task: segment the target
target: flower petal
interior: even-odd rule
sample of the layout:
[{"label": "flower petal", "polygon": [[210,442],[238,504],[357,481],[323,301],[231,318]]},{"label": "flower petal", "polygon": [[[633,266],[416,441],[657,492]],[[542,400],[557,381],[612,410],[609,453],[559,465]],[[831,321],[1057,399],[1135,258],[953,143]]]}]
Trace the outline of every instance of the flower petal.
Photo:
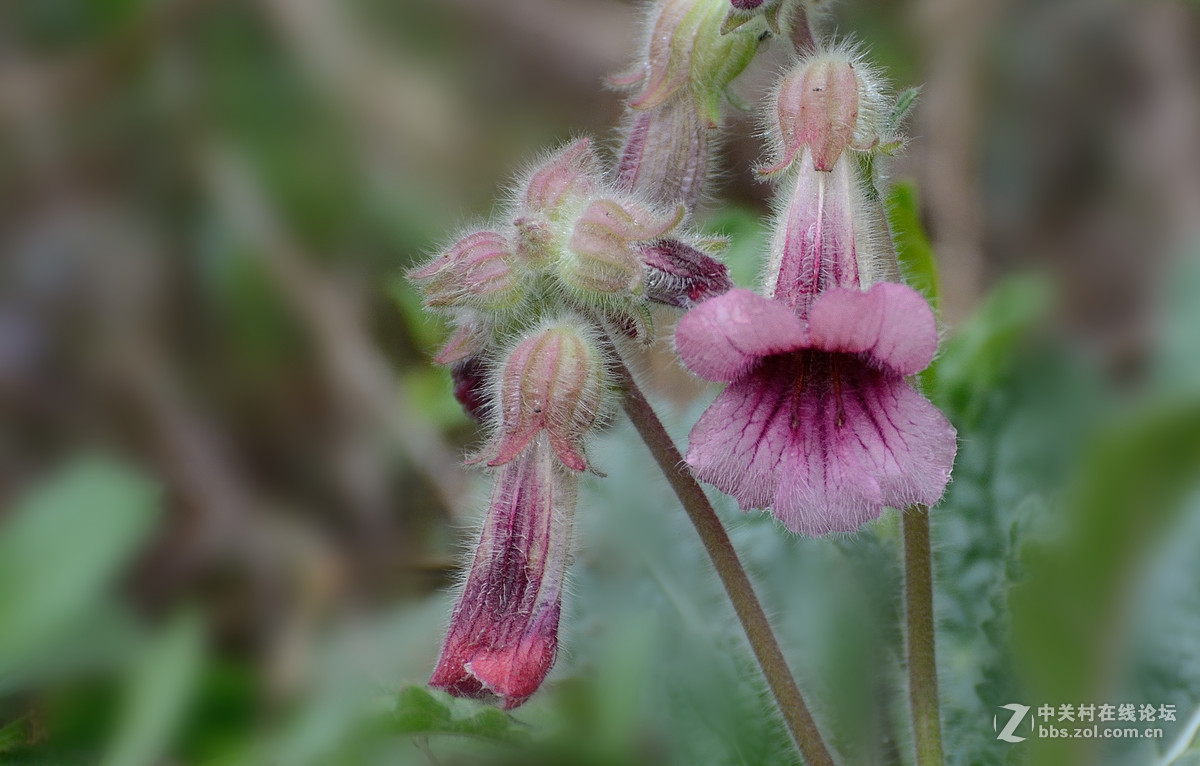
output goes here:
[{"label": "flower petal", "polygon": [[735,497],[742,509],[769,507],[774,498],[778,481],[779,462],[792,441],[790,418],[790,395],[795,373],[790,359],[771,359],[744,379],[730,384],[703,414],[690,433],[687,460],[698,478]]},{"label": "flower petal", "polygon": [[915,290],[901,284],[879,283],[866,292],[831,288],[817,298],[808,314],[813,347],[828,351],[868,355],[876,366],[884,366],[900,375],[916,374],[928,366],[936,351],[938,339],[936,321],[928,304]]},{"label": "flower petal", "polygon": [[956,450],[956,432],[942,414],[899,376],[869,367],[851,356],[823,354],[809,362],[809,376],[823,379],[810,381],[797,398],[794,437],[779,468],[780,479],[773,512],[789,529],[807,535],[854,531],[866,521],[878,517],[885,505],[902,509],[914,503],[934,504],[939,500],[948,481]]},{"label": "flower petal", "polygon": [[712,381],[734,381],[749,372],[762,357],[806,347],[809,342],[806,326],[783,302],[768,300],[746,289],[734,289],[725,294],[702,303],[687,313],[679,322],[676,333],[676,346],[682,361],[695,374]]}]

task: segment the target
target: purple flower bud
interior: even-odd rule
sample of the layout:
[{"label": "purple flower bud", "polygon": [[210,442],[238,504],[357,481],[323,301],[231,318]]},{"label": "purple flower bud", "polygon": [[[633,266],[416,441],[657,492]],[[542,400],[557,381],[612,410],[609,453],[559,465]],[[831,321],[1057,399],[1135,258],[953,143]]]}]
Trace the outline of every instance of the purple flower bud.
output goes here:
[{"label": "purple flower bud", "polygon": [[422,284],[426,307],[439,308],[467,305],[493,310],[508,308],[519,302],[524,296],[521,271],[513,264],[516,257],[507,238],[495,231],[480,231],[465,236],[442,254],[424,266],[410,272],[410,278]]},{"label": "purple flower bud", "polygon": [[636,243],[656,240],[681,222],[684,212],[681,206],[670,216],[656,212],[634,202],[603,199],[590,203],[576,221],[559,274],[567,284],[583,295],[597,298],[636,291],[642,282],[643,270]]},{"label": "purple flower bud", "polygon": [[677,239],[663,239],[641,247],[640,254],[646,271],[645,286],[646,295],[650,300],[679,308],[690,308],[698,303],[726,292],[734,286],[725,265],[701,251]]},{"label": "purple flower bud", "polygon": [[582,439],[597,421],[603,387],[603,368],[600,353],[586,332],[569,324],[556,324],[523,340],[508,355],[501,370],[499,384],[499,425],[492,441],[476,460],[486,460],[489,466],[503,465],[517,458],[540,433],[545,433],[553,450],[564,465],[575,471],[586,471],[587,463],[583,456]]},{"label": "purple flower bud", "polygon": [[545,433],[534,439],[522,453],[500,470],[474,558],[453,613],[441,653],[429,683],[458,697],[498,698],[507,710],[521,705],[538,689],[556,660],[562,592],[576,498],[576,478],[557,470]]},{"label": "purple flower bud", "polygon": [[451,369],[454,396],[461,405],[468,416],[477,422],[483,422],[491,400],[488,382],[488,367],[478,356],[471,356],[456,363]]}]

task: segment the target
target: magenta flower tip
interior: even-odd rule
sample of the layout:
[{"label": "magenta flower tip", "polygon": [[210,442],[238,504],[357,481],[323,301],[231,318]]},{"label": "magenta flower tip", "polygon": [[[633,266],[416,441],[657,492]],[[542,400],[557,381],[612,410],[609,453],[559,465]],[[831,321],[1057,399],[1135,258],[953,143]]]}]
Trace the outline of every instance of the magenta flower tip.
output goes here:
[{"label": "magenta flower tip", "polygon": [[487,378],[487,367],[479,357],[472,356],[455,363],[451,369],[454,396],[468,416],[477,422],[483,422],[491,400]]},{"label": "magenta flower tip", "polygon": [[645,284],[647,297],[652,301],[680,308],[689,308],[699,303],[728,292],[734,285],[724,264],[703,252],[677,239],[662,239],[641,248],[640,253],[646,272]]}]

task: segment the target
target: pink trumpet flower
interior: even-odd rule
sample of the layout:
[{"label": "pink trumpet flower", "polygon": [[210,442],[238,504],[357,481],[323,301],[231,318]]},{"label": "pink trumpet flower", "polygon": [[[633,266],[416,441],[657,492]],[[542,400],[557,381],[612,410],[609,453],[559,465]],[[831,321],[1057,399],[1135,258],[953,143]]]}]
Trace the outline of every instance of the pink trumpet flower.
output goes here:
[{"label": "pink trumpet flower", "polygon": [[687,460],[699,478],[734,496],[743,509],[768,508],[791,530],[809,536],[853,531],[885,508],[937,503],[948,483],[957,447],[954,427],[905,379],[927,368],[937,351],[938,333],[933,311],[919,294],[904,285],[879,281],[882,257],[874,253],[865,194],[850,152],[858,118],[858,75],[849,62],[832,55],[815,57],[786,79],[777,95],[777,139],[782,161],[769,172],[787,171],[792,189],[772,242],[766,297],[739,288],[700,304],[681,319],[675,337],[684,365],[705,379],[729,384],[692,428]]}]

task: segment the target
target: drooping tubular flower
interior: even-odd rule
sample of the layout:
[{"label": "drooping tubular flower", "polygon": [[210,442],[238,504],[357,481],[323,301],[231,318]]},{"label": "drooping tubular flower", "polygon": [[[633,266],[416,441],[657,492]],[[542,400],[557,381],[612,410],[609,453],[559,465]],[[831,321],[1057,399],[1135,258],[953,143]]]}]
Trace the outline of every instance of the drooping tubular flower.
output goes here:
[{"label": "drooping tubular flower", "polygon": [[695,205],[707,180],[715,134],[721,119],[721,103],[727,87],[750,64],[766,31],[765,25],[750,25],[732,32],[725,24],[732,11],[727,0],[658,0],[649,17],[639,61],[627,73],[609,78],[612,85],[639,88],[628,103],[626,138],[617,171],[618,184],[663,203],[682,204],[689,210]]},{"label": "drooping tubular flower", "polygon": [[499,419],[493,441],[479,458],[497,470],[496,481],[475,556],[452,616],[440,658],[429,683],[459,697],[498,698],[507,709],[521,705],[541,684],[556,659],[562,591],[576,500],[577,474],[587,468],[581,443],[597,422],[604,383],[603,361],[589,331],[570,318],[550,323],[517,343],[509,352],[498,374]]},{"label": "drooping tubular flower", "polygon": [[576,500],[576,477],[558,468],[546,433],[537,435],[519,455],[500,470],[471,566],[453,613],[437,666],[429,683],[458,697],[497,698],[507,710],[522,704],[538,689],[556,660],[562,592]]},{"label": "drooping tubular flower", "polygon": [[939,501],[948,481],[956,450],[956,433],[944,416],[905,380],[927,367],[936,352],[938,336],[934,315],[922,296],[902,284],[877,282],[879,267],[863,189],[850,150],[870,133],[873,105],[865,102],[877,90],[861,80],[868,71],[843,52],[812,56],[786,78],[777,96],[778,116],[773,126],[780,162],[769,171],[787,174],[791,194],[778,221],[766,285],[768,298],[740,288],[698,305],[681,320],[675,337],[682,362],[700,377],[729,384],[692,429],[687,459],[699,478],[734,496],[743,509],[768,508],[791,530],[808,535],[854,530],[889,507]]}]

